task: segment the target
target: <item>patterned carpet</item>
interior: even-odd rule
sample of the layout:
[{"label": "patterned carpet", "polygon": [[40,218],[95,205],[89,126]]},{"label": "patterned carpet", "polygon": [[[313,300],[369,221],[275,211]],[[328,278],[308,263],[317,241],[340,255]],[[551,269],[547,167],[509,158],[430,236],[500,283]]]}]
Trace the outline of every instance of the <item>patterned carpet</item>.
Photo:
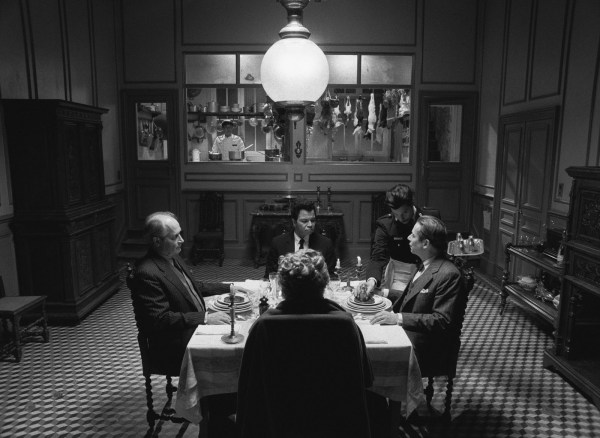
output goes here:
[{"label": "patterned carpet", "polygon": [[[51,327],[51,342],[47,344],[34,343],[26,344],[22,362],[17,364],[5,358],[0,364],[0,437],[135,437],[146,436],[169,437],[195,437],[199,433],[196,425],[159,423],[154,430],[148,430],[145,418],[145,393],[129,291],[124,287],[76,327]],[[479,278],[470,297],[463,335],[463,342],[454,391],[451,426],[444,428],[438,423],[426,422],[420,425],[405,423],[402,432],[408,437],[600,437],[600,412],[560,376],[542,368],[542,352],[552,344],[552,337],[521,309],[509,304],[504,316],[498,315],[498,291]],[[226,259],[223,267],[208,262],[195,268],[196,278],[214,281],[238,281],[248,278],[261,278],[262,268],[255,270],[250,262]],[[163,389],[164,379],[154,378],[155,406],[163,406],[166,401]],[[436,383],[435,408],[442,410],[444,392],[440,385]]]}]

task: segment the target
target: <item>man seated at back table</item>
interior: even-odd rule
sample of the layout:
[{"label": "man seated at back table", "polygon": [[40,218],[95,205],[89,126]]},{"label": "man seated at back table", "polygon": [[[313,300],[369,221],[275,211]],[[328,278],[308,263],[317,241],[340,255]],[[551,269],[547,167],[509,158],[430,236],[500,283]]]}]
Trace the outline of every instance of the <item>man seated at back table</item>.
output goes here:
[{"label": "man seated at back table", "polygon": [[291,208],[291,212],[292,223],[294,228],[292,232],[277,236],[272,239],[271,246],[267,257],[266,266],[264,277],[268,279],[269,273],[278,271],[278,267],[279,257],[289,253],[293,253],[301,249],[312,249],[321,252],[326,262],[328,270],[330,276],[334,276],[336,261],[335,253],[332,241],[328,238],[318,233],[314,233],[316,222],[316,216],[314,203],[306,199],[298,199]]},{"label": "man seated at back table", "polygon": [[413,346],[423,376],[442,375],[441,369],[445,366],[452,342],[459,333],[460,317],[461,308],[468,292],[463,286],[460,270],[446,257],[447,243],[447,234],[445,225],[441,220],[432,216],[421,216],[417,220],[408,238],[411,251],[423,261],[422,267],[413,275],[404,291],[390,290],[389,297],[394,302],[392,312],[383,311],[375,315],[371,321],[372,324],[399,324],[404,328]]}]

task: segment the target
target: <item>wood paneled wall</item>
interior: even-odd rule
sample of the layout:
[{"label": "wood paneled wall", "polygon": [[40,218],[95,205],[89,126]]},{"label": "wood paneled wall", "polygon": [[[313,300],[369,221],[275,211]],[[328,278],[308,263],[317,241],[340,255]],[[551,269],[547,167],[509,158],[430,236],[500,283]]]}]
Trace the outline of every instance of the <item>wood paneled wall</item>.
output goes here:
[{"label": "wood paneled wall", "polygon": [[[121,27],[118,17],[117,0],[1,0],[0,5],[0,98],[23,99],[59,99],[107,108],[109,112],[103,118],[104,128],[102,134],[106,192],[116,194],[123,190],[120,131],[118,98],[120,62],[117,27]],[[6,157],[4,118],[0,107],[0,219],[2,228],[0,242],[0,274],[11,291],[18,291],[12,235],[8,228],[13,213],[11,197],[10,171],[18,173],[18,169],[10,169]],[[32,160],[40,158],[32,155]]]},{"label": "wood paneled wall", "polygon": [[[401,53],[415,56],[415,64],[411,131],[412,145],[417,146],[418,130],[418,93],[422,88],[476,90],[479,46],[478,15],[481,11],[476,0],[461,0],[450,5],[442,1],[396,0],[349,0],[344,2],[311,2],[304,12],[304,23],[312,33],[311,39],[329,53]],[[372,192],[381,192],[401,181],[415,187],[416,155],[413,150],[411,164],[389,163],[352,164],[348,163],[322,164],[305,164],[304,156],[289,163],[264,163],[253,165],[230,163],[186,163],[184,154],[179,149],[178,172],[182,191],[179,216],[186,219],[185,229],[192,230],[197,222],[197,205],[194,197],[200,190],[217,190],[225,192],[226,224],[226,251],[242,254],[248,247],[250,212],[264,202],[284,193],[313,193],[319,185],[323,193],[329,185],[336,195],[335,207],[343,210],[346,218],[346,237],[349,250],[368,254],[370,243],[370,197]],[[255,0],[247,2],[232,0],[212,0],[201,2],[191,0],[169,1],[159,0],[149,1],[121,1],[123,24],[124,87],[129,88],[169,88],[173,85],[183,90],[183,54],[198,52],[264,52],[278,37],[277,33],[287,20],[284,8],[270,0]],[[299,140],[304,148],[304,124],[299,122],[293,134],[294,144]],[[185,108],[181,101],[179,119],[186,120]],[[149,56],[145,55],[150,47],[157,49]],[[160,23],[162,28],[156,30],[152,23]]]},{"label": "wood paneled wall", "polygon": [[[549,181],[538,182],[550,186],[550,209],[546,222],[548,226],[564,224],[568,210],[571,181],[565,171],[567,167],[575,165],[599,166],[600,162],[600,81],[599,76],[600,28],[597,24],[600,16],[600,2],[593,0],[488,0],[483,2],[483,38],[480,85],[481,95],[477,168],[475,191],[484,198],[497,196],[494,181],[498,171],[512,172],[512,169],[504,169],[496,162],[499,116],[554,106],[559,106],[557,154],[556,164]],[[492,264],[496,262],[495,248],[490,256]],[[474,209],[474,225],[478,214]]]},{"label": "wood paneled wall", "polygon": [[[243,257],[251,258],[250,252],[251,244],[251,213],[256,210],[264,203],[271,203],[285,193],[274,191],[262,192],[246,191],[248,192],[225,193],[224,208],[226,257],[238,258]],[[354,256],[369,257],[371,233],[371,193],[339,192],[332,189],[332,204],[334,209],[344,213],[344,229],[347,255]],[[180,217],[182,227],[185,231],[184,240],[184,247],[189,250],[199,221],[199,210],[198,193],[186,191],[183,195],[183,213]],[[316,186],[315,190],[294,192],[295,195],[309,199],[316,200]],[[326,208],[326,189],[321,185],[321,203]]]}]

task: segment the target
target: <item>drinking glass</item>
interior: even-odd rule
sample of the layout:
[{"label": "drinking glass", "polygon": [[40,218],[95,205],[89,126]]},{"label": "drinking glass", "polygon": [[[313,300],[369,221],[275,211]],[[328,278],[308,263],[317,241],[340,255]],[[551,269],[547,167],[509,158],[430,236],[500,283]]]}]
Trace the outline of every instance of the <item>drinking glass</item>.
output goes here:
[{"label": "drinking glass", "polygon": [[277,272],[273,272],[269,273],[269,279],[271,291],[271,295],[270,297],[272,300],[272,306],[274,306],[278,304],[280,295],[279,278],[279,277]]},{"label": "drinking glass", "polygon": [[329,299],[333,300],[335,301],[340,288],[341,283],[340,280],[330,280],[330,281],[327,287],[330,293],[330,295]]}]

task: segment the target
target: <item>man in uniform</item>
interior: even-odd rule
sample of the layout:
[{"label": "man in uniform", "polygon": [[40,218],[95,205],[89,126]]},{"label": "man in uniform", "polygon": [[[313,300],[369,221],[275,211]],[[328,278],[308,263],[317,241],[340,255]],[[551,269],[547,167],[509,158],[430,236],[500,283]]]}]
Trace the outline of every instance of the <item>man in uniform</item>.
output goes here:
[{"label": "man in uniform", "polygon": [[408,238],[415,223],[415,219],[420,216],[420,211],[414,204],[412,190],[407,185],[398,184],[386,192],[386,205],[390,208],[391,213],[380,217],[377,221],[370,261],[366,274],[368,288],[366,292],[371,293],[377,285],[386,290],[392,289],[399,290],[404,290],[409,278],[416,269],[416,264],[420,262],[419,257],[410,251]]}]

